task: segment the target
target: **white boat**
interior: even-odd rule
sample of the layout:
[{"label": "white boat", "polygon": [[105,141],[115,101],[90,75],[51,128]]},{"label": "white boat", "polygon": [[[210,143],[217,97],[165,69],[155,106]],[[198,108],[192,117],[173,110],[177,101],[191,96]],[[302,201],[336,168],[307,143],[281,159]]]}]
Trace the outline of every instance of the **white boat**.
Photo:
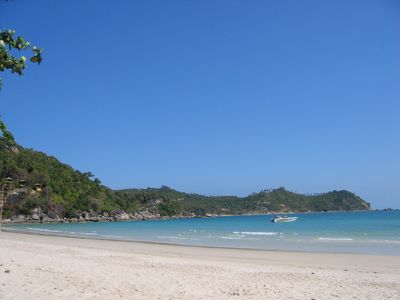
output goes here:
[{"label": "white boat", "polygon": [[271,221],[275,223],[278,222],[293,222],[297,220],[299,218],[297,217],[280,216],[277,216],[275,217],[271,220]]}]

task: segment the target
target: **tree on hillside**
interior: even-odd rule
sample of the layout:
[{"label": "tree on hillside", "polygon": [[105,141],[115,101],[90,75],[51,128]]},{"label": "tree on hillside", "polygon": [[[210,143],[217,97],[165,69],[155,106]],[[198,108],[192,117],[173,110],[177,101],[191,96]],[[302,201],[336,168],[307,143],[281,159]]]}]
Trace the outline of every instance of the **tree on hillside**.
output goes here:
[{"label": "tree on hillside", "polygon": [[[22,55],[21,56],[17,55],[17,51],[19,52],[31,49],[32,53],[29,60],[33,63],[41,64],[42,60],[42,49],[33,46],[21,36],[15,37],[15,30],[4,30],[0,32],[0,72],[4,72],[8,69],[11,73],[15,73],[19,75],[23,75],[23,72],[26,67],[26,57]],[[0,118],[0,133],[9,145],[14,145],[14,138],[12,134],[8,130],[4,122]],[[0,77],[0,90],[2,86],[2,80]]]}]

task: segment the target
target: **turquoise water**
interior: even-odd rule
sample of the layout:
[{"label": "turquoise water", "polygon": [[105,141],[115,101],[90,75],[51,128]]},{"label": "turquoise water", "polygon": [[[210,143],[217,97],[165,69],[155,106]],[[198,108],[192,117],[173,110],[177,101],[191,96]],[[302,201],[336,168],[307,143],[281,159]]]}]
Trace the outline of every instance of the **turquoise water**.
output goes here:
[{"label": "turquoise water", "polygon": [[269,222],[273,216],[243,216],[221,217],[202,219],[198,218],[186,219],[95,223],[39,224],[6,225],[7,230],[20,230],[37,233],[126,240],[190,245],[277,250],[289,250],[319,252],[339,252],[362,253],[392,255],[400,255],[400,211],[372,211],[365,212],[320,213],[308,214],[293,214],[299,218],[296,222],[288,223],[275,223]]}]

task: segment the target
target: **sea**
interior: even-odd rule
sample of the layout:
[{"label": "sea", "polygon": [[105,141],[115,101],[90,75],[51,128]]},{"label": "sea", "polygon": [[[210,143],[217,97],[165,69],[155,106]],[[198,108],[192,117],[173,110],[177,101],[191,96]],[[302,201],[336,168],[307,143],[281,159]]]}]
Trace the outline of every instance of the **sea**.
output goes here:
[{"label": "sea", "polygon": [[42,234],[117,240],[213,247],[242,248],[253,249],[315,252],[354,253],[389,255],[400,256],[400,210],[395,211],[336,212],[293,214],[289,215],[298,217],[298,221],[287,223],[271,223],[273,215],[231,216],[208,218],[194,218],[166,220],[128,221],[116,222],[104,222],[41,224],[20,224],[4,225],[3,230]]}]

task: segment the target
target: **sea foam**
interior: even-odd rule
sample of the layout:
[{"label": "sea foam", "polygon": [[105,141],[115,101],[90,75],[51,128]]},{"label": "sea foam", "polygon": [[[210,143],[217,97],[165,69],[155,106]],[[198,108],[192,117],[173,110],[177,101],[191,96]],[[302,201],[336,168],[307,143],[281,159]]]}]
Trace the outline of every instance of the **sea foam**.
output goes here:
[{"label": "sea foam", "polygon": [[329,241],[353,241],[353,239],[351,238],[337,238],[323,237],[319,237],[318,240]]},{"label": "sea foam", "polygon": [[277,232],[246,232],[248,231],[240,232],[237,231],[233,232],[234,234],[247,235],[263,235],[265,236],[276,235],[279,233]]}]

